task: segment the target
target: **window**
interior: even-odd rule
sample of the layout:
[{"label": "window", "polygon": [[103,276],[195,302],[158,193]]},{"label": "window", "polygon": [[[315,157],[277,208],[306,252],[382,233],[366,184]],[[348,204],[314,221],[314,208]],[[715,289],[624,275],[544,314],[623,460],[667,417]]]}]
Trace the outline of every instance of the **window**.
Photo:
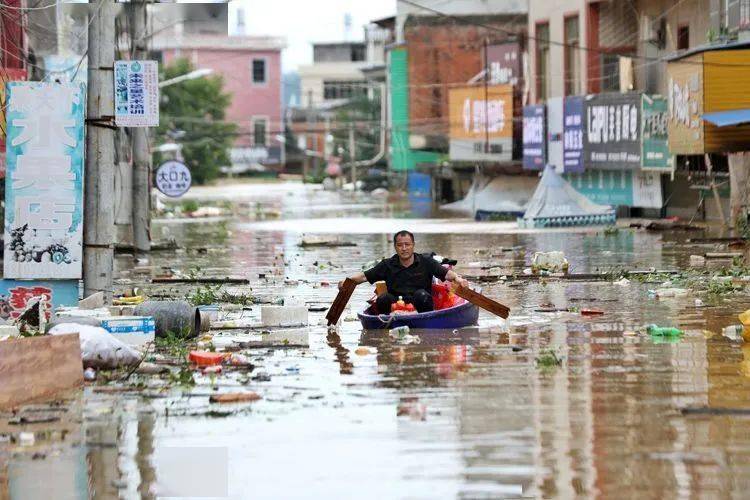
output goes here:
[{"label": "window", "polygon": [[355,62],[358,61],[365,61],[365,45],[352,45],[351,48],[351,61]]},{"label": "window", "polygon": [[252,59],[252,82],[256,84],[262,84],[266,83],[266,63],[265,59]]},{"label": "window", "polygon": [[565,95],[577,95],[582,94],[580,72],[581,72],[580,57],[579,17],[577,15],[565,18],[564,26],[565,56],[564,62],[565,66]]},{"label": "window", "polygon": [[324,81],[324,100],[339,99],[346,99],[354,97],[366,95],[366,87],[364,82],[358,81]]},{"label": "window", "polygon": [[750,28],[750,0],[740,0],[740,9],[739,28],[743,30]]},{"label": "window", "polygon": [[610,91],[620,91],[620,74],[619,55],[615,54],[605,54],[607,53],[601,55],[601,72],[602,76],[601,87],[601,92]]},{"label": "window", "polygon": [[267,128],[268,118],[253,118],[252,122],[253,128],[253,142],[255,146],[259,146],[266,147]]},{"label": "window", "polygon": [[689,48],[689,26],[685,25],[686,26],[679,26],[677,30],[677,50],[684,50]]},{"label": "window", "polygon": [[549,23],[536,24],[536,49],[537,83],[537,101],[547,100],[550,96],[549,79],[550,81],[549,48]]}]

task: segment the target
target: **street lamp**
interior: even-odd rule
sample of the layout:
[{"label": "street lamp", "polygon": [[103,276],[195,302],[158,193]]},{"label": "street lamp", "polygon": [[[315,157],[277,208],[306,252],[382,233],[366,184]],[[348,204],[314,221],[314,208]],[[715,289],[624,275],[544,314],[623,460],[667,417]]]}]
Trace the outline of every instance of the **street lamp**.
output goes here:
[{"label": "street lamp", "polygon": [[160,82],[158,86],[161,88],[184,81],[189,80],[195,79],[207,76],[213,73],[213,69],[207,68],[202,69],[198,69],[185,74]]}]

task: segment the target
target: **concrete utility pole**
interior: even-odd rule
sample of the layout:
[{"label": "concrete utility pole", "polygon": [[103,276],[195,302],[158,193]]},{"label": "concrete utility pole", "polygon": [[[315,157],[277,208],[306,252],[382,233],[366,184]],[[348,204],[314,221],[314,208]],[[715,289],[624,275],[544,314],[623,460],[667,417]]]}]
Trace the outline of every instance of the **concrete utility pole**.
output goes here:
[{"label": "concrete utility pole", "polygon": [[354,186],[354,190],[356,191],[357,175],[356,152],[356,148],[353,123],[350,122],[349,129],[349,145],[351,172],[351,181]]},{"label": "concrete utility pole", "polygon": [[[137,256],[149,253],[151,248],[150,221],[150,188],[151,156],[148,141],[148,127],[137,127],[132,129],[133,187],[133,209],[132,216],[134,249]],[[147,46],[147,0],[140,0],[132,5],[131,36],[134,44],[134,58],[138,60],[147,59],[148,55]]]},{"label": "concrete utility pole", "polygon": [[114,56],[114,17],[113,12],[114,0],[96,0],[91,7],[89,13],[87,123],[86,147],[84,221],[84,297],[100,291],[104,292],[106,302],[111,304],[114,243],[114,90],[113,76]]}]

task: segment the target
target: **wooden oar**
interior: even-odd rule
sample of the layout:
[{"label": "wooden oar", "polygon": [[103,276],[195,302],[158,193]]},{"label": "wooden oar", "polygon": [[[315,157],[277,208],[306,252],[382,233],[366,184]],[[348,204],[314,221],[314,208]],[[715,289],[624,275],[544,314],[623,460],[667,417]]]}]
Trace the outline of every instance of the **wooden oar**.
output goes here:
[{"label": "wooden oar", "polygon": [[483,309],[504,319],[508,318],[510,310],[508,307],[493,300],[467,287],[464,287],[457,284],[453,284],[453,292],[460,297]]},{"label": "wooden oar", "polygon": [[353,292],[357,285],[353,280],[346,278],[341,289],[339,291],[326,316],[329,326],[337,324],[339,319],[347,304]]}]

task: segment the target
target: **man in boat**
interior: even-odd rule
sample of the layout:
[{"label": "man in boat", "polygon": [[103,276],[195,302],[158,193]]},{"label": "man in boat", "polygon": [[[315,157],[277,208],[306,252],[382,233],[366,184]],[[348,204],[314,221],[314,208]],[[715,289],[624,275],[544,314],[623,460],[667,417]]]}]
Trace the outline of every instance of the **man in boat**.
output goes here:
[{"label": "man in boat", "polygon": [[[383,260],[372,268],[348,277],[358,285],[366,281],[372,284],[378,281],[386,281],[387,292],[378,295],[376,301],[377,310],[381,315],[390,313],[392,304],[402,297],[405,302],[413,304],[418,312],[425,312],[434,310],[432,294],[432,278],[436,277],[441,280],[454,282],[462,286],[469,286],[468,282],[453,271],[444,267],[429,255],[414,253],[415,245],[414,236],[410,231],[403,230],[396,233],[393,238],[396,254],[389,258]],[[343,279],[339,284],[339,290],[343,285]]]}]

